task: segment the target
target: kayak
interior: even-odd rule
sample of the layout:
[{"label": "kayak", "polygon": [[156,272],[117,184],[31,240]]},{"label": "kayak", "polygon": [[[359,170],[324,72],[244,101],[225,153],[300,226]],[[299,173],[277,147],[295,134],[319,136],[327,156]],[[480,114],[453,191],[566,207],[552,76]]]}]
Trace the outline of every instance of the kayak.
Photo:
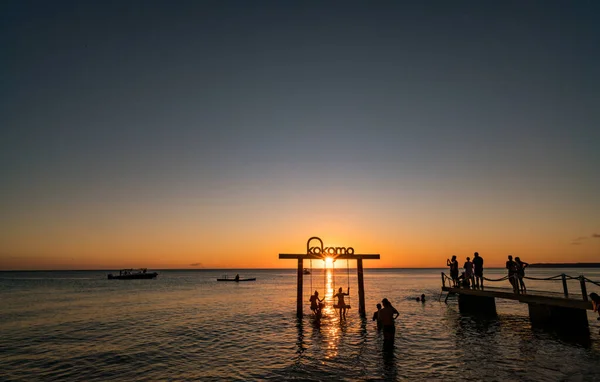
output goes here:
[{"label": "kayak", "polygon": [[251,281],[256,281],[256,278],[255,278],[237,279],[239,280],[228,278],[218,278],[217,281],[225,281],[234,282]]}]

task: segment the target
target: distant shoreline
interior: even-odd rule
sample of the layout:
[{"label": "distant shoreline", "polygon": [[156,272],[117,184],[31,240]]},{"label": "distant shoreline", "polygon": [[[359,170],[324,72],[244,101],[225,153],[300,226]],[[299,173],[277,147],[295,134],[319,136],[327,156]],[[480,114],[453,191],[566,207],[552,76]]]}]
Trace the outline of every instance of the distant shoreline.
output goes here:
[{"label": "distant shoreline", "polygon": [[533,263],[528,266],[534,268],[600,268],[600,263]]}]

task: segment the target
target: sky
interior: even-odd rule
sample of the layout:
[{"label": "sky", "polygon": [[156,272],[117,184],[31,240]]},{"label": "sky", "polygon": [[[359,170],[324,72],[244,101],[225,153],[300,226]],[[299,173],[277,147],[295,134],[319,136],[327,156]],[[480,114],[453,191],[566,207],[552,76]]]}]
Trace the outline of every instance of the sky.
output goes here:
[{"label": "sky", "polygon": [[0,3],[0,249],[0,270],[27,269],[200,268],[295,268],[295,260],[279,260],[278,253],[305,253],[307,238],[319,235],[327,246],[352,246],[356,253],[380,253],[382,259],[365,261],[365,267],[445,267],[447,258],[456,254],[460,261],[478,251],[489,266],[501,266],[509,253],[529,262],[600,262],[600,30],[598,1],[156,1],[7,1]]}]

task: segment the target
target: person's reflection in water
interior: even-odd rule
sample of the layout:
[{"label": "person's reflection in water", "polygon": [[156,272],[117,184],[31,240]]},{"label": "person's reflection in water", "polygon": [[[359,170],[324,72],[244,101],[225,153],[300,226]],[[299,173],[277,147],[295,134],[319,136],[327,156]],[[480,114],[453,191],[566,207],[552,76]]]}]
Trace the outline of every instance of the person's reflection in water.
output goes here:
[{"label": "person's reflection in water", "polygon": [[304,332],[302,318],[297,318],[297,322],[296,324],[298,335],[297,343],[296,343],[298,348],[296,352],[299,356],[300,355],[306,350],[306,346],[304,342]]},{"label": "person's reflection in water", "polygon": [[383,360],[383,376],[384,380],[389,381],[394,381],[398,380],[398,371],[395,360],[394,348],[393,346],[389,347],[384,347],[382,352]]}]

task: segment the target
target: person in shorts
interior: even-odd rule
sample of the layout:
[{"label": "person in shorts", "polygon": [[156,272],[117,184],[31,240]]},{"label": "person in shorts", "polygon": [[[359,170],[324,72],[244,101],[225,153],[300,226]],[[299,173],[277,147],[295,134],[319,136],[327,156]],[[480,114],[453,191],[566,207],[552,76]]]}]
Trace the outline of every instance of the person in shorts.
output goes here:
[{"label": "person in shorts", "polygon": [[482,257],[477,253],[479,252],[475,252],[474,255],[473,262],[472,260],[474,267],[474,275],[475,287],[477,288],[481,287],[482,290],[484,285],[483,272],[483,265],[484,261]]}]

